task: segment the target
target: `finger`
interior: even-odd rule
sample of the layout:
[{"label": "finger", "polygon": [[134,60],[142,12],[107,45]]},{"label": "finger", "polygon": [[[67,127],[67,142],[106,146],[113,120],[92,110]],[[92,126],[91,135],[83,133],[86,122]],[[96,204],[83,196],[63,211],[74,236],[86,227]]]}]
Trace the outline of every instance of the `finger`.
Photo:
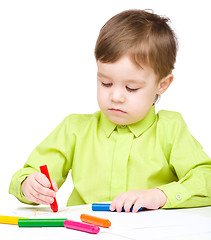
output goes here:
[{"label": "finger", "polygon": [[[50,189],[49,186],[50,188],[50,183],[46,176],[42,174],[40,176],[40,174],[35,176],[35,182],[33,182],[33,185],[32,185],[35,190],[40,193],[46,196],[51,197],[55,197],[56,195],[55,191]],[[41,176],[42,175],[44,176]]]},{"label": "finger", "polygon": [[50,188],[51,185],[50,182],[46,176],[42,173],[37,173],[34,177],[36,181],[42,185],[47,188]]},{"label": "finger", "polygon": [[135,203],[136,199],[134,196],[133,198],[131,197],[127,199],[126,198],[124,205],[125,212],[130,212],[130,210],[133,204]]},{"label": "finger", "polygon": [[116,202],[116,210],[117,212],[121,212],[122,210],[122,206],[123,208],[126,199],[126,195],[124,194],[120,194],[117,199]]},{"label": "finger", "polygon": [[140,200],[142,199],[137,199],[139,200],[135,201],[132,212],[134,213],[138,212],[138,211],[142,206],[143,208],[143,201]]},{"label": "finger", "polygon": [[29,201],[32,201],[38,204],[48,205],[51,204],[47,201],[43,200],[39,198],[34,195],[32,194],[34,193],[30,193],[28,197],[28,198],[32,200]]},{"label": "finger", "polygon": [[112,201],[111,205],[110,203],[110,211],[115,211],[116,207],[114,206],[116,206],[115,202]]},{"label": "finger", "polygon": [[32,185],[27,185],[27,188],[25,193],[25,197],[30,201],[40,204],[45,204],[45,205],[52,201],[51,199],[49,202],[48,198],[46,202],[46,200],[39,199],[39,194],[33,189]]},{"label": "finger", "polygon": [[[53,203],[54,199],[55,198],[49,195],[46,195],[37,190],[33,188],[33,187],[32,185],[33,190],[30,192],[32,196],[33,195],[35,198],[35,199],[40,201],[41,202],[43,203],[41,204],[49,204]],[[51,191],[53,192],[52,189]],[[49,190],[48,188],[47,190]]]},{"label": "finger", "polygon": [[31,186],[36,193],[35,192],[36,196],[40,195],[44,197],[48,197],[49,199],[49,197],[54,198],[56,195],[55,191],[52,190],[46,187],[45,187],[36,181],[34,181]]},{"label": "finger", "polygon": [[116,209],[116,205],[118,194],[113,200],[110,205],[110,209],[111,211],[115,211]]},{"label": "finger", "polygon": [[113,200],[110,206],[110,210],[113,211],[117,210],[116,209],[116,205],[118,201],[119,195],[117,195]]}]

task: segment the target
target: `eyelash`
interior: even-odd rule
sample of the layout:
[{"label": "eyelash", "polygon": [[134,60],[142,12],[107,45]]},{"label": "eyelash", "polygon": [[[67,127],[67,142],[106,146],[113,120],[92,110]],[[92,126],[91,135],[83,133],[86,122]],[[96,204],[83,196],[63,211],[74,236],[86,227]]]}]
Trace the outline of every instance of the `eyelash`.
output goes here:
[{"label": "eyelash", "polygon": [[113,85],[110,83],[105,83],[101,82],[102,86],[107,87],[111,87]]},{"label": "eyelash", "polygon": [[138,90],[140,88],[134,89],[130,88],[126,86],[126,89],[130,92],[134,92]]},{"label": "eyelash", "polygon": [[[112,85],[112,83],[105,83],[101,82],[102,86],[107,87],[111,87]],[[140,88],[134,89],[130,88],[126,86],[127,91],[132,92],[134,92],[138,90]]]}]

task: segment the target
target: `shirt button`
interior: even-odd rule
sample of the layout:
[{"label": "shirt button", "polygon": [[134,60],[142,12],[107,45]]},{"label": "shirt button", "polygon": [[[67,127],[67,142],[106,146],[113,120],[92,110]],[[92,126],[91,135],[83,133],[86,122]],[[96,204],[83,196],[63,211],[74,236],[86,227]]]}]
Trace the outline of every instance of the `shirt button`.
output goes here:
[{"label": "shirt button", "polygon": [[125,128],[127,126],[125,125],[120,125],[121,128]]},{"label": "shirt button", "polygon": [[177,200],[181,200],[182,199],[182,195],[178,193],[177,195],[176,193],[176,198]]}]

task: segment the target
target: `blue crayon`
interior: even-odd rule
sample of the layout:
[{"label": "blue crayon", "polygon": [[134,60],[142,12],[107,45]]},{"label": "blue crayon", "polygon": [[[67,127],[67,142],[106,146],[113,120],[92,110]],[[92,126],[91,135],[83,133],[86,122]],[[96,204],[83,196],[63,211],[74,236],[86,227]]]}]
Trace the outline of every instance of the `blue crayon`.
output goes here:
[{"label": "blue crayon", "polygon": [[[93,203],[92,206],[92,210],[95,211],[111,211],[110,209],[110,205],[112,204],[97,203]],[[130,212],[132,212],[133,208],[133,206],[130,208]],[[122,208],[122,212],[125,212],[125,210],[123,206]],[[142,206],[138,211],[142,210],[143,208]]]}]

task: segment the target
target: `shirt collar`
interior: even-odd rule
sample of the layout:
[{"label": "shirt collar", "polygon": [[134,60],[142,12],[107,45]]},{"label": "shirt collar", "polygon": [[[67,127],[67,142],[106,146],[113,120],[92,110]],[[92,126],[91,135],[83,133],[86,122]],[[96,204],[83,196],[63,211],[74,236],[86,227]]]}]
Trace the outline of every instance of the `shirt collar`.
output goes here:
[{"label": "shirt collar", "polygon": [[[141,120],[138,122],[128,125],[127,126],[132,133],[137,137],[139,136],[144,132],[153,124],[156,119],[155,109],[155,105],[153,105],[148,113],[145,117],[145,118]],[[118,125],[112,122],[101,112],[101,122],[104,130],[108,138],[110,136],[117,126]]]},{"label": "shirt collar", "polygon": [[105,132],[107,137],[109,137],[111,134],[115,129],[117,125],[118,124],[116,124],[111,121],[101,112],[101,118],[100,120],[103,128]]}]

